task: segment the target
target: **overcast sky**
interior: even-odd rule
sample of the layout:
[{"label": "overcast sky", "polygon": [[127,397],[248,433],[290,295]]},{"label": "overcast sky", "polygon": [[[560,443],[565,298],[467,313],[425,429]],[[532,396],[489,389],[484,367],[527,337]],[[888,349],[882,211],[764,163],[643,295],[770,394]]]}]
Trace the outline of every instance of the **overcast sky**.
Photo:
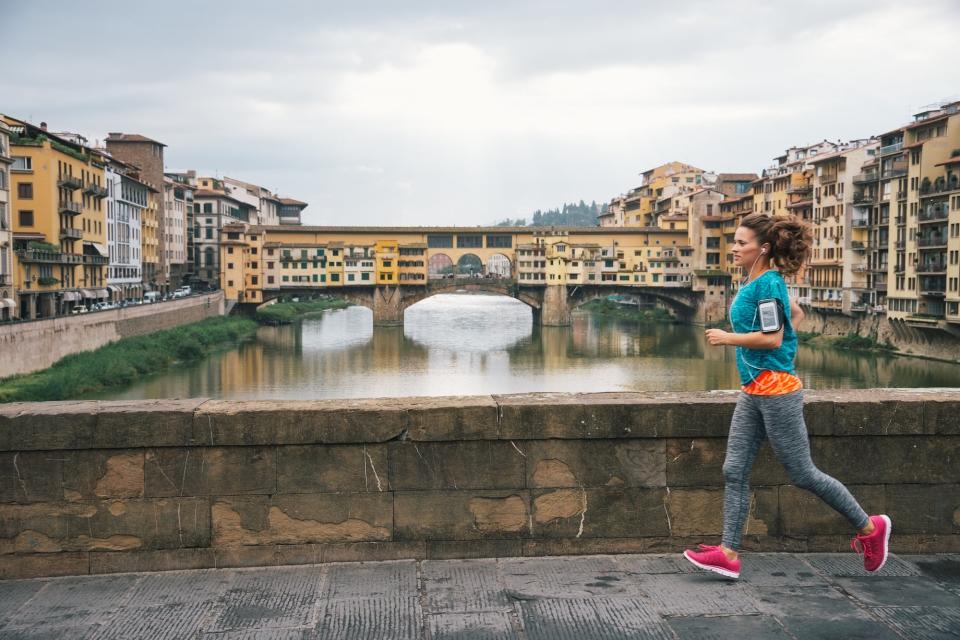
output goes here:
[{"label": "overcast sky", "polygon": [[802,2],[479,2],[174,2],[38,2],[4,2],[0,46],[8,65],[0,80],[0,112],[101,140],[110,130],[144,134],[166,143],[166,169],[236,177],[309,202],[304,221],[310,224],[484,224],[581,199],[604,201],[637,185],[640,171],[675,159],[713,171],[758,172],[786,147],[828,139],[867,137],[908,121],[915,107],[960,93],[960,3],[955,1],[809,0]]}]

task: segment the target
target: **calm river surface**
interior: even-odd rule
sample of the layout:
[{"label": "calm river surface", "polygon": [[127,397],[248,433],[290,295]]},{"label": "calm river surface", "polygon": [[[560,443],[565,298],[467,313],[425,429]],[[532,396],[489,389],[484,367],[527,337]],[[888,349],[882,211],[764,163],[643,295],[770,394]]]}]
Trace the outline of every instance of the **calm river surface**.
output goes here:
[{"label": "calm river surface", "polygon": [[[575,312],[572,327],[534,327],[530,310],[521,302],[501,296],[446,294],[434,296],[406,310],[405,327],[373,327],[371,311],[361,307],[326,312],[293,325],[259,328],[256,340],[213,355],[204,360],[147,378],[129,387],[98,395],[99,399],[197,397],[233,399],[300,399],[513,393],[537,391],[593,392],[606,391],[738,389],[733,348],[706,345],[702,328],[679,325],[632,323],[607,319],[584,312]],[[910,358],[839,351],[801,346],[798,356],[798,373],[807,388],[932,387],[960,387],[960,365]]]}]

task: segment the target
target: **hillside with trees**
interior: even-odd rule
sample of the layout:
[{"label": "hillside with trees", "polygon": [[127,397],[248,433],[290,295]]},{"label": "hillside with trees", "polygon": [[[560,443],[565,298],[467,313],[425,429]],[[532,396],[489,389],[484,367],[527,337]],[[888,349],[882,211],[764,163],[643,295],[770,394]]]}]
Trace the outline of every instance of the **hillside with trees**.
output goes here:
[{"label": "hillside with trees", "polygon": [[564,204],[561,208],[549,209],[545,211],[537,210],[533,213],[528,222],[528,218],[505,219],[494,224],[496,226],[561,226],[584,227],[594,227],[598,226],[597,216],[606,210],[606,205],[599,205],[594,201],[589,204],[580,199],[579,203]]}]

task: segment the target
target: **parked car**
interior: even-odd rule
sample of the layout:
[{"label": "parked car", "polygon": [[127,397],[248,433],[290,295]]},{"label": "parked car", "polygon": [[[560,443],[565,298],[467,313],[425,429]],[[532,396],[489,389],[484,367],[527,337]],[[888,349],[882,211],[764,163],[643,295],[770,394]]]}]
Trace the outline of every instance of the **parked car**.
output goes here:
[{"label": "parked car", "polygon": [[88,313],[88,309],[85,306],[81,305],[77,305],[72,308],[71,313],[72,314],[83,314]]}]

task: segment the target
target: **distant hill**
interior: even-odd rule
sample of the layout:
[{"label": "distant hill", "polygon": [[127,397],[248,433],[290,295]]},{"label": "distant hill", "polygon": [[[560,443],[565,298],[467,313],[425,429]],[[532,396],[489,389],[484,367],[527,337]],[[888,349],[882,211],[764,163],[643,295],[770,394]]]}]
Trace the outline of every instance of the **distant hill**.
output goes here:
[{"label": "distant hill", "polygon": [[538,210],[533,213],[530,222],[525,218],[512,219],[508,218],[495,223],[495,226],[569,226],[592,227],[598,226],[597,216],[606,210],[606,205],[599,205],[594,201],[589,204],[580,199],[579,203],[564,204],[561,208],[551,209],[544,211]]}]

